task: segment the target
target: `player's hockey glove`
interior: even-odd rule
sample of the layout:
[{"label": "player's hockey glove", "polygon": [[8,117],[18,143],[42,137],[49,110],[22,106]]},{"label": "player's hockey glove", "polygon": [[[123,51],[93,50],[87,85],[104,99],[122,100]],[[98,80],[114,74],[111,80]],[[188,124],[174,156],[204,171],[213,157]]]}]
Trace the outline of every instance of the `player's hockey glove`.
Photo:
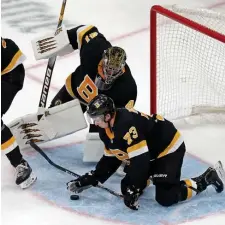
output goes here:
[{"label": "player's hockey glove", "polygon": [[129,187],[128,187],[125,194],[124,195],[124,202],[126,206],[133,210],[138,210],[139,206],[138,199],[140,195],[140,193],[138,189],[137,189],[133,186]]},{"label": "player's hockey glove", "polygon": [[94,172],[95,171],[91,171],[78,178],[67,183],[67,189],[71,191],[76,193],[80,193],[84,190],[90,188],[91,186],[95,186],[99,183],[98,182],[95,177]]}]

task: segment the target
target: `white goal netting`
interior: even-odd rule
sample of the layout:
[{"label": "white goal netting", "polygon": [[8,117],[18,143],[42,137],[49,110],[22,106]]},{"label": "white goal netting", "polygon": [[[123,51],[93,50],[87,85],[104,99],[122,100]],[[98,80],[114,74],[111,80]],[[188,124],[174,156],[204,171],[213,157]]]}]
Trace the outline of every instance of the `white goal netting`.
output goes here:
[{"label": "white goal netting", "polygon": [[[156,63],[152,63],[151,66],[156,67],[156,91],[155,95],[156,101],[156,112],[162,114],[169,119],[174,120],[184,118],[188,121],[191,117],[194,122],[207,119],[212,122],[221,122],[225,123],[225,16],[224,14],[204,9],[191,9],[183,8],[176,5],[169,7],[163,7],[175,13],[175,15],[167,11],[156,11],[156,20],[155,24],[156,28],[155,33],[156,38],[151,38],[151,46],[155,45]],[[151,24],[151,30],[153,36],[154,34],[154,24],[154,20]],[[176,15],[181,16],[177,18]]]}]

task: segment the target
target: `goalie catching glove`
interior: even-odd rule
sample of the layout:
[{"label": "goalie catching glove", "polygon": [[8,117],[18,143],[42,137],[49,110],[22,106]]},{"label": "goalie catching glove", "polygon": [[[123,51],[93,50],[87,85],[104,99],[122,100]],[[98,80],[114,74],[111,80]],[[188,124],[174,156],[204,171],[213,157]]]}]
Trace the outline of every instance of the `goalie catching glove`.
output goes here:
[{"label": "goalie catching glove", "polygon": [[91,186],[95,186],[99,183],[98,182],[95,177],[94,172],[95,171],[91,171],[78,178],[67,183],[67,189],[71,191],[76,193],[80,193],[84,190],[90,188]]}]

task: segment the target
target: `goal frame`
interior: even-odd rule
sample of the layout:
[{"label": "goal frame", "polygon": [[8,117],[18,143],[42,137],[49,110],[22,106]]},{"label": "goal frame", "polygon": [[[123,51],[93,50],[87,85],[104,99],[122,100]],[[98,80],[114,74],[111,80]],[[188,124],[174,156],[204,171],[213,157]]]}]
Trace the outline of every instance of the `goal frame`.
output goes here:
[{"label": "goal frame", "polygon": [[210,37],[219,41],[223,43],[225,43],[225,35],[222,34],[207,27],[180,15],[162,6],[158,5],[155,5],[151,7],[150,14],[150,113],[152,113],[150,114],[157,113],[157,14],[159,14],[186,26]]}]

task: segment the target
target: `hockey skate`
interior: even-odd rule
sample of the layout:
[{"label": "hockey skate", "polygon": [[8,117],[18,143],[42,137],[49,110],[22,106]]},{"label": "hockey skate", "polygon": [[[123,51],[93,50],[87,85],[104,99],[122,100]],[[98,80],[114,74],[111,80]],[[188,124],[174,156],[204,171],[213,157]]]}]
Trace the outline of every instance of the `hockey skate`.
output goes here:
[{"label": "hockey skate", "polygon": [[15,181],[17,185],[19,185],[22,189],[26,189],[27,188],[35,182],[37,178],[34,173],[33,173],[31,168],[27,162],[23,159],[22,159],[20,164],[16,167],[16,181]]},{"label": "hockey skate", "polygon": [[197,187],[198,193],[199,193],[203,191],[208,187],[206,186],[212,185],[215,189],[218,194],[224,190],[225,177],[225,173],[221,162],[220,160],[214,167],[210,167],[201,175],[191,179],[193,180],[197,183]]}]

